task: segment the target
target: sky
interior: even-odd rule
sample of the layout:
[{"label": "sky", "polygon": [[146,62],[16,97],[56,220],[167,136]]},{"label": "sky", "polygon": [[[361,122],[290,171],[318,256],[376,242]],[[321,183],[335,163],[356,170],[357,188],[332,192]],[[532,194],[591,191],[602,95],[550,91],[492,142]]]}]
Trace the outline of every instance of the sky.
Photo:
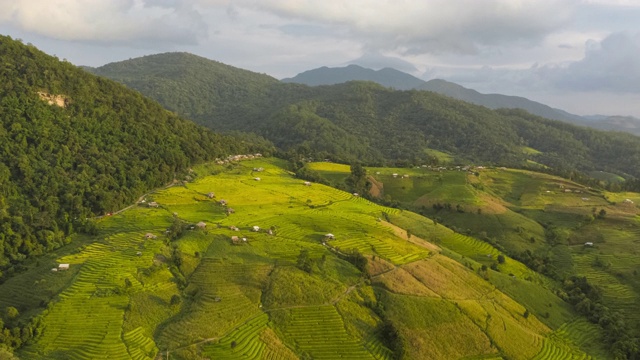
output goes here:
[{"label": "sky", "polygon": [[279,79],[322,66],[336,67],[354,63],[373,68],[393,67],[426,80],[437,78],[448,80],[481,92],[523,96],[580,115],[631,115],[640,118],[640,0],[285,0],[0,0],[0,33],[31,43],[46,52],[79,65],[97,66],[150,54],[174,51],[186,51],[237,67],[271,75]]}]

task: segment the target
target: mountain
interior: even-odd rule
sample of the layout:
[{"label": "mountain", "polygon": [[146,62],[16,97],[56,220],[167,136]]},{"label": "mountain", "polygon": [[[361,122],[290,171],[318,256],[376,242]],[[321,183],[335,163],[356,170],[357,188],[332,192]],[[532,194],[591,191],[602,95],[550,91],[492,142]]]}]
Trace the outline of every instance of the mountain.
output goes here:
[{"label": "mountain", "polygon": [[562,110],[553,108],[543,104],[521,97],[496,94],[483,94],[454,83],[439,79],[425,81],[403,72],[391,68],[387,68],[376,71],[356,65],[350,65],[346,67],[336,68],[323,67],[303,72],[292,78],[281,79],[284,82],[305,84],[311,86],[339,84],[350,81],[373,81],[383,86],[401,90],[407,90],[414,89],[431,91],[460,100],[487,107],[491,109],[508,108],[516,108],[525,110],[531,113],[545,118],[572,122],[580,124],[583,120],[580,116],[571,114]]},{"label": "mountain", "polygon": [[285,78],[280,81],[287,83],[298,83],[311,86],[339,84],[350,81],[370,81],[375,82],[384,86],[400,90],[419,89],[425,82],[413,76],[391,68],[384,68],[376,71],[353,64],[340,68],[333,68],[323,67],[301,73],[292,78]]},{"label": "mountain", "polygon": [[622,131],[630,133],[636,135],[640,136],[640,119],[630,116],[595,116],[590,119],[589,126],[600,129],[604,130],[613,131]]},{"label": "mountain", "polygon": [[[206,123],[212,121],[211,117],[216,118],[218,122],[230,122],[241,121],[246,117],[260,116],[260,108],[267,106],[265,93],[271,85],[278,83],[278,80],[267,75],[255,73],[240,69],[188,53],[166,53],[158,55],[151,55],[121,62],[113,63],[97,68],[84,68],[94,74],[107,77],[122,83],[156,100],[168,109],[200,123]],[[243,106],[249,103],[253,106]]]},{"label": "mountain", "polygon": [[213,158],[250,151],[251,147],[235,138],[219,135],[167,111],[157,103],[116,82],[92,75],[68,63],[43,53],[35,48],[3,36],[0,40],[0,73],[3,80],[0,84],[0,245],[0,282],[21,269],[22,263],[30,257],[44,254],[69,242],[71,234],[78,231],[90,232],[92,223],[88,219],[122,208],[146,192],[184,176],[191,165]]},{"label": "mountain", "polygon": [[[457,161],[518,166],[541,166],[564,172],[601,170],[628,177],[640,177],[640,139],[630,135],[601,132],[535,116],[520,110],[492,110],[428,91],[399,91],[370,82],[357,82],[311,87],[305,85],[280,82],[262,75],[222,65],[214,61],[198,58],[198,68],[190,68],[191,55],[159,54],[151,57],[129,60],[95,69],[97,73],[115,79],[125,78],[124,83],[161,102],[172,109],[174,98],[189,94],[181,105],[183,115],[195,114],[197,109],[210,109],[190,118],[215,130],[254,132],[270,140],[283,151],[294,151],[307,157],[326,158],[348,162],[361,161],[371,164],[420,164],[434,161],[432,149],[447,153]],[[251,79],[248,84],[238,81],[229,85],[220,81],[188,83],[181,73],[163,71],[175,67],[192,77],[200,79],[226,77],[233,72],[237,78]],[[369,74],[386,74],[364,70]],[[223,99],[216,94],[226,94]]]}]

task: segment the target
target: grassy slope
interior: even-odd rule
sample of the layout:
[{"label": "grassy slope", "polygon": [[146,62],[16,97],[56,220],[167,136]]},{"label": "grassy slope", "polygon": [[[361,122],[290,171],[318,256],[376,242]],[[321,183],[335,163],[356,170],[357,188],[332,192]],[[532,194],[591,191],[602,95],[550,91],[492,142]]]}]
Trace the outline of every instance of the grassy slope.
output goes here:
[{"label": "grassy slope", "polygon": [[[378,303],[405,338],[406,358],[422,358],[424,354],[445,359],[466,356],[505,356],[524,359],[539,354],[581,354],[569,336],[549,336],[554,328],[569,334],[575,317],[555,296],[535,283],[545,284],[542,278],[525,281],[527,269],[510,259],[502,266],[518,275],[516,279],[491,271],[484,273],[478,270],[482,254],[494,251],[468,239],[459,241],[456,234],[415,214],[382,207],[317,183],[308,188],[281,168],[279,160],[255,160],[226,168],[210,165],[196,168],[197,180],[185,186],[161,190],[149,197],[161,204],[157,210],[139,206],[99,222],[100,234],[79,248],[62,249],[55,260],[72,264],[69,272],[54,273],[35,267],[20,275],[26,279],[55,278],[61,293],[43,318],[45,329],[39,340],[23,349],[20,355],[25,358],[153,358],[168,351],[172,358],[224,358],[284,359],[308,356],[316,358],[391,359],[391,354],[378,337],[377,329],[382,320],[370,307]],[[331,248],[358,249],[376,262],[386,262],[386,274],[374,274],[370,286],[355,267],[339,258]],[[172,221],[174,211],[180,219],[206,222],[207,229],[188,231],[181,239],[167,246],[163,232]],[[308,250],[311,258],[317,260],[310,275],[294,266],[301,249]],[[416,235],[407,241],[400,228],[393,229],[380,220],[383,212],[406,229],[409,224]],[[436,239],[469,254],[464,256],[426,242]],[[217,201],[225,198],[236,213],[227,216]],[[247,244],[232,245],[229,239],[233,234],[248,238]],[[541,294],[535,299],[546,304],[527,303],[523,292]],[[181,258],[180,266],[171,273],[168,264],[171,256]],[[171,278],[185,276],[188,285],[181,291]],[[275,235],[250,230],[254,226],[275,230]],[[550,307],[548,320],[538,316],[542,306]],[[322,241],[328,231],[337,236],[324,247]],[[173,294],[182,296],[181,304],[170,305]],[[158,239],[143,239],[147,231],[158,235]],[[212,190],[217,196],[212,201],[203,195]],[[414,293],[411,286],[402,287],[402,279],[422,292]],[[526,306],[533,313],[528,319],[522,316]],[[0,296],[0,306],[7,306],[10,300]],[[265,171],[258,174],[251,169],[264,166]],[[464,337],[451,330],[465,328]],[[238,233],[229,229],[231,225],[239,227]],[[3,295],[8,282],[0,288]]]}]

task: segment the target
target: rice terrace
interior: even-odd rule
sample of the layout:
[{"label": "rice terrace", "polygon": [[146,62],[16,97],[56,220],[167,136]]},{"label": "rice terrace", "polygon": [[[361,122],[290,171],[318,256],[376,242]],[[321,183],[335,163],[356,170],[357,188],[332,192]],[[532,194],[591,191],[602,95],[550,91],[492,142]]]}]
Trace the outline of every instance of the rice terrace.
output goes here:
[{"label": "rice terrace", "polygon": [[[21,303],[54,300],[37,314],[41,334],[16,353],[22,359],[382,359],[606,359],[610,357],[600,342],[602,328],[589,322],[558,296],[562,285],[507,256],[498,241],[494,246],[473,236],[456,232],[434,220],[407,210],[381,206],[358,196],[321,184],[302,181],[286,169],[286,162],[272,157],[220,165],[212,163],[193,168],[193,181],[154,191],[128,210],[98,219],[96,236],[78,235],[71,244],[41,258],[37,263],[0,285],[0,307],[21,307]],[[451,192],[462,205],[492,208],[482,215],[486,223],[499,215],[525,216],[484,196],[455,172],[433,175],[448,178],[447,182],[427,177],[425,170],[370,168],[389,195],[403,201],[424,202],[422,195],[431,191],[444,197],[448,190],[436,188],[445,183],[465,189]],[[606,287],[627,295],[613,302],[622,309],[638,301],[633,284],[620,282],[603,267],[592,278]],[[494,170],[479,177],[495,196],[515,193],[518,181],[500,184],[500,178],[521,176],[519,171],[501,175]],[[612,261],[611,255],[588,254],[572,245],[566,251],[578,271],[588,272],[594,258],[612,262],[611,269],[626,266]],[[532,212],[543,199],[522,194],[519,198],[521,208]],[[309,164],[318,171],[332,171],[337,178],[344,167],[328,163]],[[624,243],[625,233],[617,227],[608,229]],[[411,180],[414,191],[393,183]],[[394,171],[406,171],[408,178],[391,176]],[[540,186],[554,179],[541,175]],[[58,264],[69,264],[68,270],[57,270]],[[535,250],[529,242],[517,246]]]}]

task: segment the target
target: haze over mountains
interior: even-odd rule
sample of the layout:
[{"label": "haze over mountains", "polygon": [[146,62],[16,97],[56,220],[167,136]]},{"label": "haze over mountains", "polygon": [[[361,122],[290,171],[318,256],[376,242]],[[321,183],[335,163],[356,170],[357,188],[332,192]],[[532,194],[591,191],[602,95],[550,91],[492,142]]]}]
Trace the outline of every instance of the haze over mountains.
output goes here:
[{"label": "haze over mountains", "polygon": [[517,108],[545,118],[564,121],[579,125],[587,126],[603,130],[622,131],[640,135],[640,119],[629,116],[580,116],[527,99],[523,97],[498,94],[485,94],[442,79],[434,79],[426,81],[401,71],[389,67],[378,70],[370,69],[354,64],[343,67],[323,67],[306,71],[291,78],[281,79],[287,83],[299,83],[312,86],[337,84],[349,81],[372,81],[385,86],[400,90],[409,90],[413,89],[431,91],[457,99],[493,109],[506,108]]}]

